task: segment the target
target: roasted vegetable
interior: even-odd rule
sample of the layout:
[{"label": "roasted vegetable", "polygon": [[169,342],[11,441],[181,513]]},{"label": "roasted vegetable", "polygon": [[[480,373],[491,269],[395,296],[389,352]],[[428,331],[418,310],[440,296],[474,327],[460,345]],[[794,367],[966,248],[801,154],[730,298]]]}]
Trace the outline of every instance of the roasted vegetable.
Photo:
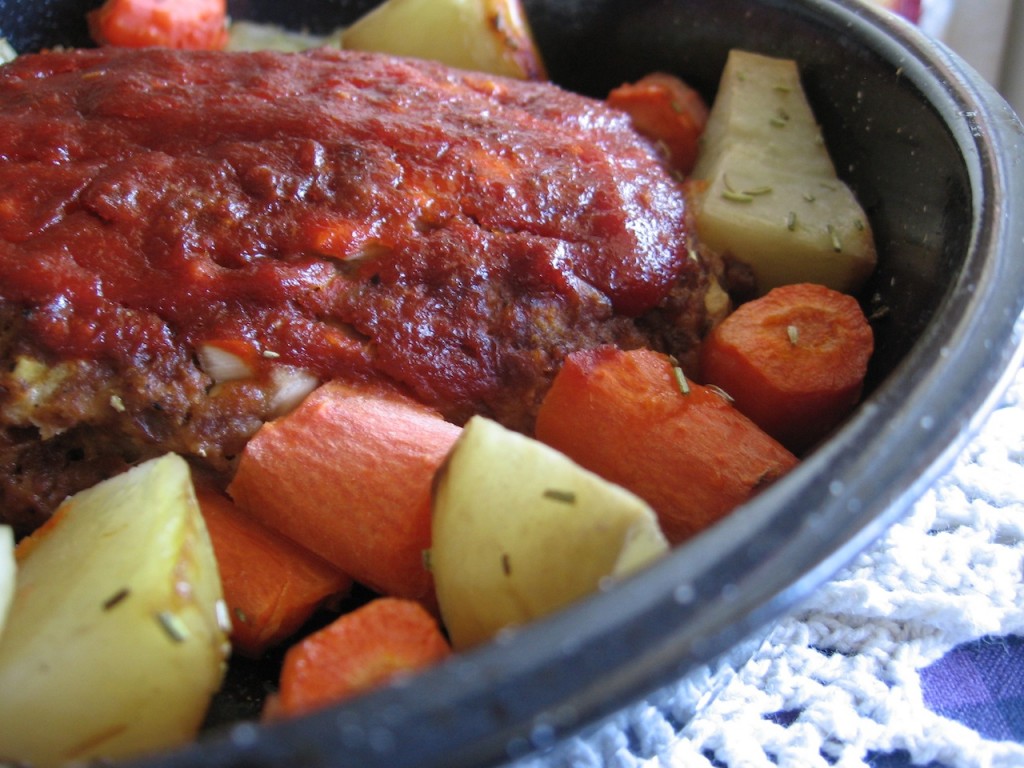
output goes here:
[{"label": "roasted vegetable", "polygon": [[227,623],[213,550],[194,495],[187,464],[175,455],[148,462],[70,498],[41,529],[19,543],[17,586],[6,629],[0,639],[0,751],[2,758],[30,762],[39,768],[92,758],[120,758],[184,744],[195,737],[211,698],[220,685],[228,652]]},{"label": "roasted vegetable", "polygon": [[668,356],[648,350],[624,351],[609,347],[572,353],[563,366],[543,402],[537,419],[536,436],[583,466],[637,494],[654,508],[666,537],[674,545],[708,527],[796,465],[796,458],[739,412],[718,392],[689,381]]},{"label": "roasted vegetable", "polygon": [[342,46],[348,49],[379,52],[439,61],[450,66],[514,78],[539,80],[545,78],[545,69],[519,0],[387,0],[356,21],[342,32]]},{"label": "roasted vegetable", "polygon": [[433,541],[430,559],[441,614],[455,648],[462,649],[484,642],[506,627],[522,624],[551,612],[598,589],[605,580],[632,572],[666,552],[668,547],[651,509],[639,498],[585,470],[547,446],[479,416],[469,421],[436,480],[433,503]]},{"label": "roasted vegetable", "polygon": [[637,131],[657,141],[670,166],[683,175],[691,173],[698,157],[701,136],[705,128],[708,117],[708,108],[699,93],[677,78],[666,73],[654,72],[635,82],[623,84],[610,92],[607,99],[609,104],[628,113]]},{"label": "roasted vegetable", "polygon": [[226,0],[107,0],[103,5],[88,14],[88,24],[91,35],[97,44],[131,47],[161,46],[170,48],[219,50],[224,47],[228,38]]},{"label": "roasted vegetable", "polygon": [[850,412],[859,399],[873,347],[873,332],[855,298],[812,283],[780,286],[764,296],[743,305],[712,331],[701,348],[701,376],[704,383],[717,385],[728,393],[739,410],[793,452],[802,452],[824,437]]},{"label": "roasted vegetable", "polygon": [[12,529],[7,526],[0,526],[0,638],[2,636],[10,606],[14,593],[16,577],[16,565],[14,555],[14,538]]},{"label": "roasted vegetable", "polygon": [[730,53],[702,140],[703,144],[693,177],[701,181],[696,217],[699,235],[709,247],[744,261],[753,268],[761,294],[781,284],[803,282],[819,283],[846,293],[855,293],[874,269],[877,253],[868,219],[851,191],[837,176],[820,129],[805,96],[796,62],[735,50]]},{"label": "roasted vegetable", "polygon": [[241,509],[270,528],[308,548],[357,581],[381,593],[432,602],[433,589],[429,572],[423,567],[423,551],[430,546],[430,491],[433,474],[458,436],[459,428],[443,420],[435,411],[384,387],[354,386],[338,381],[323,385],[292,413],[264,425],[247,444],[229,492]]},{"label": "roasted vegetable", "polygon": [[266,715],[271,718],[297,715],[343,700],[386,684],[397,676],[414,672],[435,664],[447,657],[451,649],[436,620],[419,602],[406,599],[385,597],[375,599],[349,613],[343,615],[290,648],[285,656],[277,695],[270,700]]},{"label": "roasted vegetable", "polygon": [[234,649],[245,656],[256,657],[290,637],[325,603],[350,591],[352,579],[308,550],[244,514],[224,495],[210,488],[198,487],[197,497],[214,547],[226,602],[232,621],[231,643]]}]

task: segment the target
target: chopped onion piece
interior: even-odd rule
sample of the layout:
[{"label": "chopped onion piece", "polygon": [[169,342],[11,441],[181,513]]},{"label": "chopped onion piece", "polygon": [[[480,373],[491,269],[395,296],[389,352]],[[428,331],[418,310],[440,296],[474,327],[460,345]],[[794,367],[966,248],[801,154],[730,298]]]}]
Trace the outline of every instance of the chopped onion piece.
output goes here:
[{"label": "chopped onion piece", "polygon": [[254,372],[249,363],[240,356],[214,343],[209,343],[198,346],[197,353],[201,368],[217,383],[221,383],[252,377]]},{"label": "chopped onion piece", "polygon": [[319,380],[312,374],[305,370],[288,366],[279,366],[274,368],[271,375],[274,387],[274,391],[271,400],[271,409],[274,417],[280,417],[293,410],[319,385]]}]

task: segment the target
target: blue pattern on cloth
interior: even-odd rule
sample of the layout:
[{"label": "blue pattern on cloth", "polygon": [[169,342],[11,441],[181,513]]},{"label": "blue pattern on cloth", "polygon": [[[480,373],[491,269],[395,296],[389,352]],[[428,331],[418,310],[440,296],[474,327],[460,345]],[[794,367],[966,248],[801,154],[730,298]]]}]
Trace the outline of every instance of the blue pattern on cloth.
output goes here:
[{"label": "blue pattern on cloth", "polygon": [[987,739],[1024,741],[1024,636],[987,637],[958,646],[920,673],[925,704],[933,711],[969,726]]}]

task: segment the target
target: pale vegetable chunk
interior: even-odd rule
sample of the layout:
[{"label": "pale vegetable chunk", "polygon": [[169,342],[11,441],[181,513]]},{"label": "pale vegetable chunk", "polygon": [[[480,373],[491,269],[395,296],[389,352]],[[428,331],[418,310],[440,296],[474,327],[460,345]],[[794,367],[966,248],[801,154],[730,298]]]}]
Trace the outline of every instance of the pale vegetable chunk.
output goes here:
[{"label": "pale vegetable chunk", "polygon": [[387,0],[345,29],[342,36],[342,44],[347,49],[379,52],[438,61],[453,67],[522,79],[544,79],[544,66],[519,0]]},{"label": "pale vegetable chunk", "polygon": [[0,526],[0,638],[2,636],[14,591],[16,575],[16,565],[14,555],[14,539],[12,529],[8,526]]},{"label": "pale vegetable chunk", "polygon": [[195,499],[188,467],[180,457],[171,455],[151,461],[78,494],[64,503],[49,523],[19,545],[17,587],[0,649],[0,758],[27,761],[41,768],[97,757],[120,758],[183,744],[195,737],[212,696],[222,681],[228,648],[219,577],[213,551]]},{"label": "pale vegetable chunk", "polygon": [[837,176],[822,135],[802,87],[796,62],[735,50],[730,53],[709,118],[693,177],[708,183],[698,202],[696,218],[699,235],[708,246],[744,261],[754,269],[760,294],[780,285],[801,282],[818,283],[846,293],[855,293],[875,268],[877,256],[867,216],[849,188]]},{"label": "pale vegetable chunk", "polygon": [[237,20],[230,25],[226,49],[232,51],[261,51],[265,50],[285,52],[298,52],[322,46],[340,47],[342,31],[340,28],[326,35],[318,35],[286,29],[278,26],[242,20]]},{"label": "pale vegetable chunk", "polygon": [[12,61],[17,58],[17,53],[15,50],[5,38],[0,38],[0,64]]},{"label": "pale vegetable chunk", "polygon": [[480,416],[470,419],[434,484],[431,563],[440,610],[454,647],[461,650],[488,640],[505,627],[519,625],[549,613],[600,588],[605,580],[632,573],[669,550],[652,509],[638,497],[582,468],[555,450]]}]

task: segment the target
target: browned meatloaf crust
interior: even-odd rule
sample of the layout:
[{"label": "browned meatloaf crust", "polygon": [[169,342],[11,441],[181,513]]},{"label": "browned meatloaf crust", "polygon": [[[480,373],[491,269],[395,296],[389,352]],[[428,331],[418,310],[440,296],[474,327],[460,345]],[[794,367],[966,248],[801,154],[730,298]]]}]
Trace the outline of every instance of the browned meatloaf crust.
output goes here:
[{"label": "browned meatloaf crust", "polygon": [[[0,519],[25,532],[40,523],[63,497],[144,457],[174,450],[227,476],[232,460],[258,425],[288,409],[313,383],[335,377],[391,381],[458,422],[478,412],[528,432],[539,400],[568,350],[605,343],[666,349],[686,362],[706,328],[709,269],[689,235],[684,195],[649,143],[632,132],[627,117],[595,101],[543,84],[515,82],[384,57],[326,50],[302,55],[109,50],[26,55],[0,70]],[[229,352],[227,372],[213,353]]]}]

